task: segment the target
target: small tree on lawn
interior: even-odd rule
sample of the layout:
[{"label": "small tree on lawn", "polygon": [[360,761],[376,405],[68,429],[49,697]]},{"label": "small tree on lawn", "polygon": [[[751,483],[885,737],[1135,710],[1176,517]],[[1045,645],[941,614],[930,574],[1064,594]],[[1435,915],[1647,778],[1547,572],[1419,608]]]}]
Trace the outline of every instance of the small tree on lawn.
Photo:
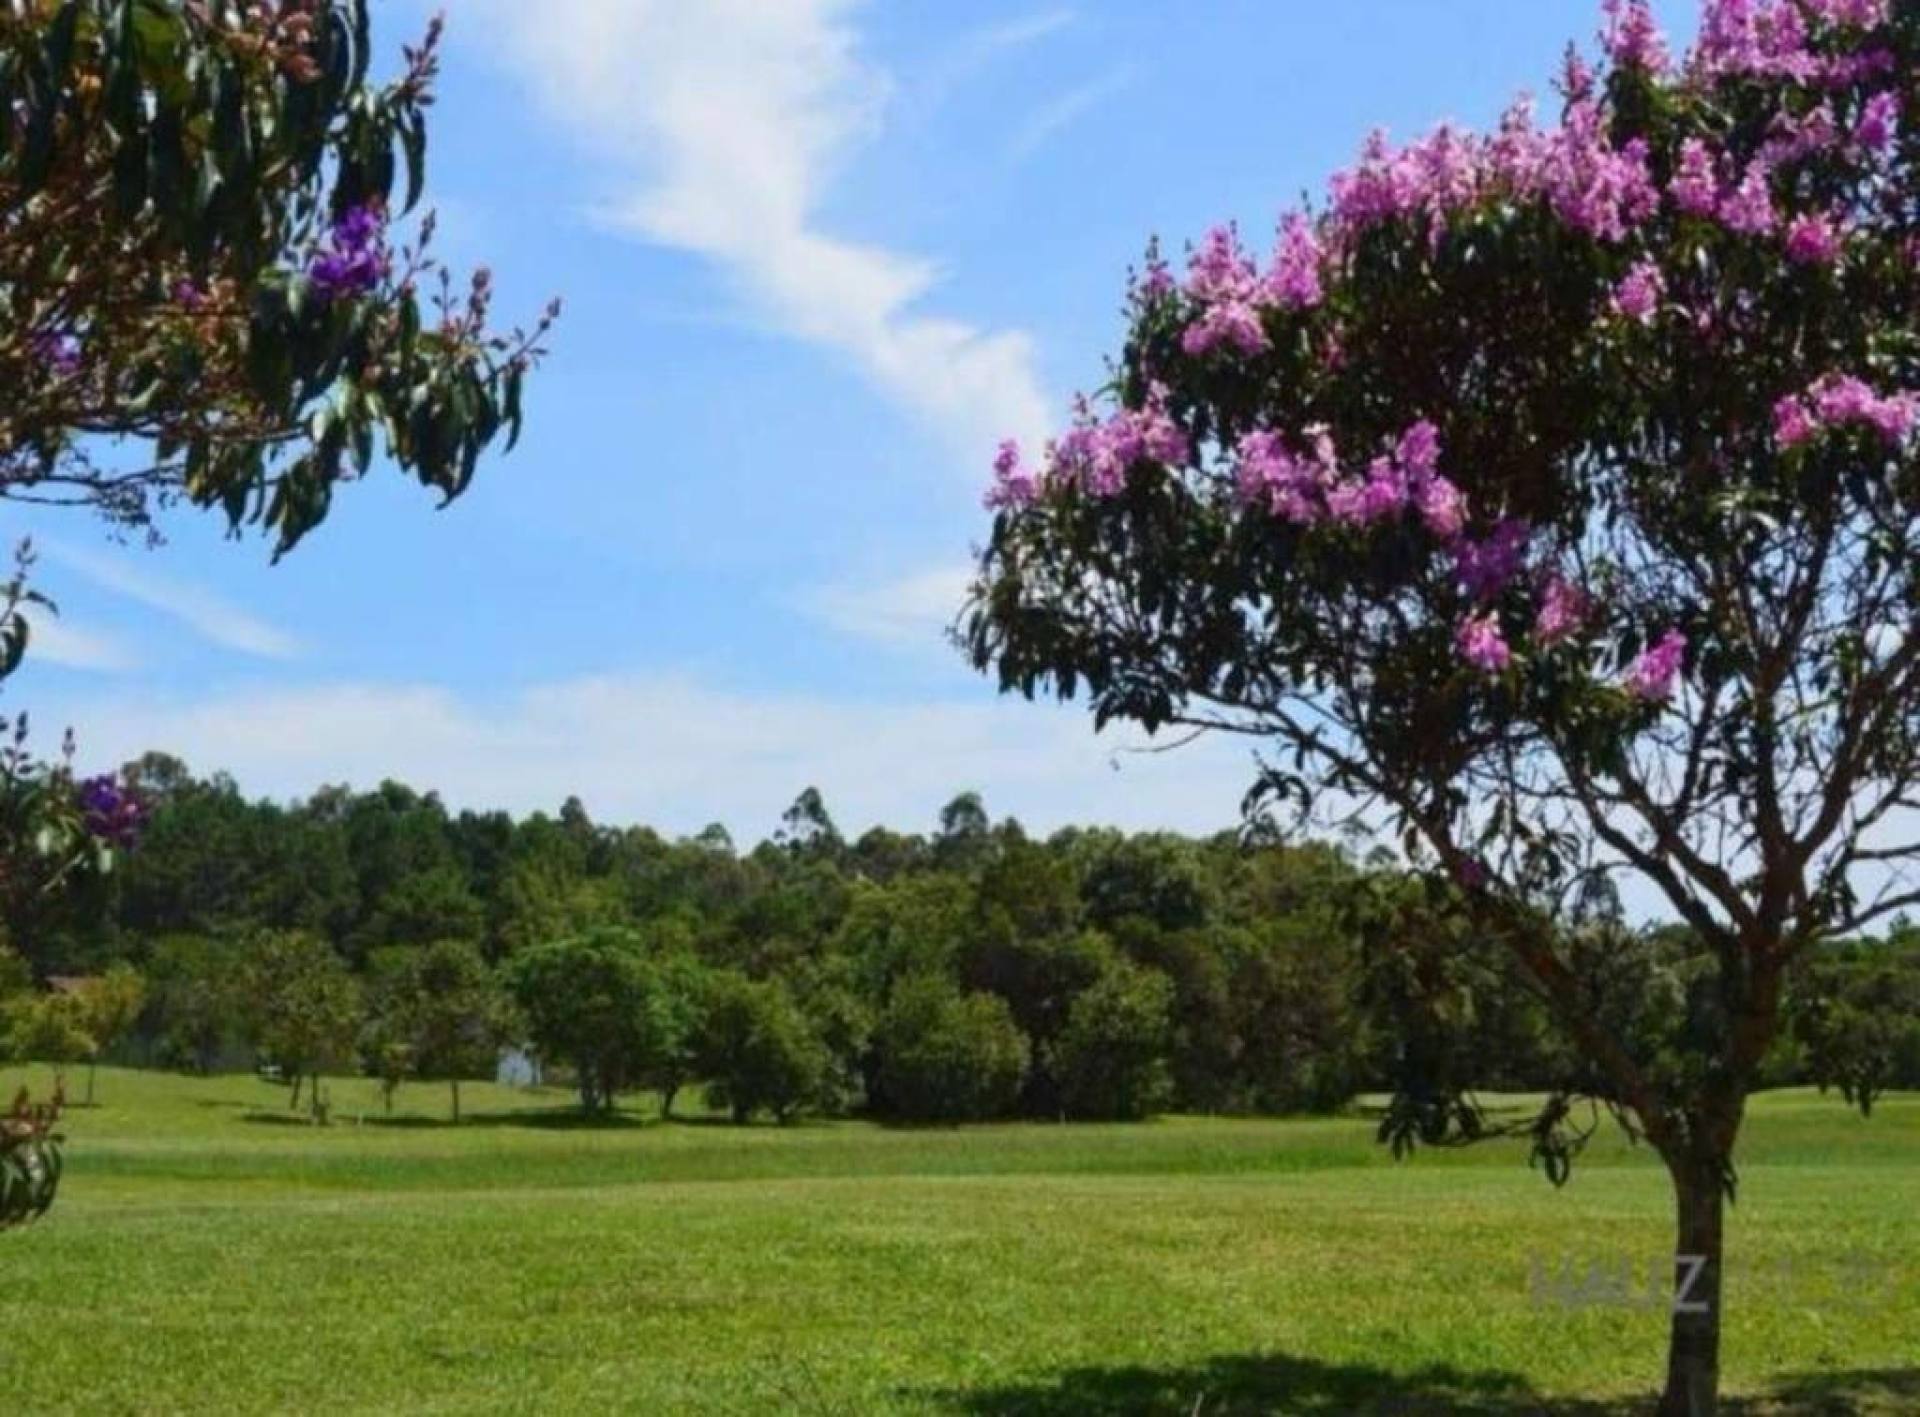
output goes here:
[{"label": "small tree on lawn", "polygon": [[0,1015],[0,1041],[7,1055],[22,1062],[41,1061],[56,1066],[91,1058],[97,1051],[96,1039],[87,1030],[87,1018],[80,1000],[70,993],[51,992],[22,994],[9,1001]]},{"label": "small tree on lawn", "polygon": [[700,1042],[710,990],[710,970],[689,950],[669,950],[655,962],[655,977],[660,990],[660,1007],[663,1026],[660,1045],[641,1080],[660,1093],[662,1118],[670,1119],[677,1095],[697,1076]]},{"label": "small tree on lawn", "polygon": [[303,1081],[310,1080],[309,1108],[316,1120],[325,1120],[325,1104],[320,1085],[321,1074],[351,1060],[361,1024],[361,1001],[358,983],[326,940],[301,932],[262,933],[250,943],[241,967],[240,983],[251,1041],[279,1067],[290,1089],[289,1109],[298,1107]]},{"label": "small tree on lawn", "polygon": [[1171,982],[1164,973],[1116,960],[1091,986],[1073,998],[1065,1027],[1055,1046],[1055,1063],[1059,1076],[1063,1110],[1072,1117],[1138,1121],[1164,1106],[1171,1095],[1172,1079],[1168,1064],[1173,994]]},{"label": "small tree on lawn", "polygon": [[580,937],[532,947],[511,958],[504,970],[507,985],[523,1016],[532,1042],[543,1057],[574,1067],[584,1111],[612,1113],[619,1093],[641,1082],[682,1047],[683,1014],[636,931],[607,926]]},{"label": "small tree on lawn", "polygon": [[828,1081],[832,1060],[829,1050],[787,988],[778,979],[752,980],[733,972],[716,975],[706,1009],[700,1057],[701,1069],[708,1080],[708,1101],[728,1111],[736,1124],[746,1124],[757,1112],[768,1111],[783,1126],[820,1099]]},{"label": "small tree on lawn", "polygon": [[897,983],[876,1030],[875,1047],[878,1057],[876,1102],[888,1115],[908,1122],[967,1122],[1009,1115],[1016,1106],[1031,1052],[1005,1001],[988,993],[963,994],[948,978],[932,973],[908,976]]},{"label": "small tree on lawn", "polygon": [[95,1073],[99,1057],[113,1047],[139,1019],[146,997],[145,982],[139,972],[127,963],[112,965],[103,975],[85,980],[77,989],[76,996],[85,1031],[93,1044],[87,1055],[88,1067],[86,1105],[93,1106],[95,1099]]},{"label": "small tree on lawn", "polygon": [[477,948],[466,941],[439,941],[415,952],[410,973],[413,999],[412,1064],[418,1077],[445,1080],[450,1086],[452,1120],[460,1121],[460,1083],[463,1078],[494,1076],[502,1048],[515,1038],[517,1022],[507,999]]},{"label": "small tree on lawn", "polygon": [[[1395,827],[1408,855],[1455,885],[1479,935],[1503,945],[1592,1065],[1600,1100],[1664,1159],[1677,1196],[1677,1280],[1663,1412],[1712,1413],[1718,1394],[1723,1220],[1746,1097],[1779,1026],[1783,974],[1813,947],[1920,901],[1910,809],[1920,804],[1920,350],[1912,320],[1920,292],[1920,5],[1884,0],[1705,0],[1697,47],[1676,64],[1641,0],[1611,0],[1600,72],[1570,53],[1558,123],[1541,129],[1523,102],[1486,138],[1446,128],[1402,151],[1376,136],[1321,209],[1284,216],[1271,262],[1257,262],[1225,226],[1200,242],[1182,279],[1149,257],[1105,409],[1090,404],[1036,465],[1003,447],[989,501],[998,511],[963,632],[972,660],[1012,691],[1087,695],[1097,721],[1241,734],[1269,746],[1255,798]],[[1600,876],[1634,876],[1694,933],[1708,969],[1700,1007],[1676,1011],[1679,1032],[1645,1048],[1591,1012],[1560,921]],[[1580,1142],[1561,1094],[1535,1132],[1556,1177]]]}]

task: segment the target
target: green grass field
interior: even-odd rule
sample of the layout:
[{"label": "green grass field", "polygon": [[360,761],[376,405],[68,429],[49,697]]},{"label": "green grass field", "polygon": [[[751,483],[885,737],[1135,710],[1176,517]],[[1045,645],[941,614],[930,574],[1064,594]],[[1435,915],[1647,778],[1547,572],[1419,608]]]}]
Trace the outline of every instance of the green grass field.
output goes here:
[{"label": "green grass field", "polygon": [[[1665,1318],[1644,1296],[1668,1243],[1668,1191],[1656,1165],[1608,1139],[1557,1193],[1508,1145],[1394,1161],[1373,1143],[1365,1120],[1166,1120],[1145,1125],[894,1131],[851,1122],[737,1129],[710,1121],[574,1126],[565,1095],[468,1086],[466,1124],[445,1125],[443,1090],[408,1088],[388,1123],[371,1082],[333,1082],[335,1125],[322,1131],[288,1119],[283,1091],[245,1076],[207,1080],[102,1070],[98,1106],[70,1113],[68,1184],[48,1220],[0,1240],[0,1411],[486,1411],[1079,1413],[1639,1411],[1661,1368]],[[1730,1223],[1728,1383],[1751,1411],[1920,1412],[1920,1096],[1894,1097],[1865,1122],[1833,1100],[1795,1092],[1757,1098],[1744,1148],[1743,1194]],[[1629,1270],[1633,1292],[1602,1305],[1553,1288],[1566,1267]]]}]

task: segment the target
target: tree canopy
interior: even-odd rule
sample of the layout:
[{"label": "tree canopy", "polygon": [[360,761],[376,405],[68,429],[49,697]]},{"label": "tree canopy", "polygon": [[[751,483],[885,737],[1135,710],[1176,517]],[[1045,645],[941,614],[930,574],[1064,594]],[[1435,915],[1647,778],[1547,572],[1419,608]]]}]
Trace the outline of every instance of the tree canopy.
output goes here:
[{"label": "tree canopy", "polygon": [[[1605,1079],[1598,1090],[1668,1161],[1708,1268],[1711,1321],[1677,1317],[1668,1411],[1712,1410],[1718,1326],[1719,1193],[1730,1190],[1742,1104],[1778,1027],[1782,973],[1805,951],[1920,902],[1920,838],[1899,825],[1920,799],[1920,499],[1915,170],[1920,7],[1877,0],[1706,0],[1696,46],[1676,60],[1643,0],[1608,0],[1599,66],[1569,50],[1556,120],[1542,127],[1524,99],[1485,137],[1447,126],[1402,149],[1376,133],[1320,206],[1283,213],[1267,261],[1222,225],[1193,248],[1183,277],[1150,250],[1112,382],[1034,462],[1003,446],[987,502],[997,512],[964,629],[971,658],[1010,691],[1086,696],[1098,720],[1244,734],[1267,747],[1255,801],[1397,830],[1407,859],[1436,867],[1470,898],[1482,931],[1507,943]],[[1615,875],[1637,876],[1698,937],[1716,969],[1710,998],[1654,1056],[1588,1009],[1578,969],[1546,923]],[[1578,1141],[1556,1096],[1537,1135],[1556,1175]]]},{"label": "tree canopy", "polygon": [[274,6],[175,0],[16,0],[0,7],[0,304],[7,332],[0,344],[7,394],[0,406],[0,498],[91,507],[126,528],[151,529],[158,510],[181,500],[266,529],[284,553],[325,517],[338,488],[370,470],[378,449],[445,500],[460,495],[488,447],[519,433],[522,382],[554,311],[523,333],[490,329],[491,279],[483,269],[458,287],[430,254],[430,220],[402,239],[392,225],[424,195],[427,128],[441,29],[437,19],[391,81],[377,82],[368,0],[310,0]]}]

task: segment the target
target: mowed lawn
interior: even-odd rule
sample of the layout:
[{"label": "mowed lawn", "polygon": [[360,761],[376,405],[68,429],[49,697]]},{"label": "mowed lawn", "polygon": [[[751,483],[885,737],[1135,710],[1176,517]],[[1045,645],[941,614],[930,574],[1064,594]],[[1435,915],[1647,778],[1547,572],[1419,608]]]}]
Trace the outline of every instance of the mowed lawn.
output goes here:
[{"label": "mowed lawn", "polygon": [[[930,1413],[1640,1411],[1662,1364],[1665,1318],[1644,1293],[1669,1244],[1668,1192],[1658,1167],[1609,1136],[1557,1192],[1508,1144],[1392,1161],[1362,1118],[1290,1121],[1169,1119],[1138,1126],[1003,1126],[924,1132],[842,1122],[738,1129],[707,1119],[580,1127],[564,1094],[467,1086],[465,1124],[446,1125],[444,1089],[405,1088],[389,1122],[370,1082],[332,1082],[336,1125],[318,1130],[288,1119],[284,1091],[247,1077],[202,1079],[102,1070],[98,1106],[70,1113],[68,1185],[46,1222],[0,1237],[0,1411],[533,1411]],[[1834,1100],[1794,1091],[1756,1099],[1733,1219],[1727,1375],[1749,1411],[1920,1412],[1920,1096],[1893,1097],[1865,1121]],[[1631,1292],[1605,1292],[1624,1267]]]}]

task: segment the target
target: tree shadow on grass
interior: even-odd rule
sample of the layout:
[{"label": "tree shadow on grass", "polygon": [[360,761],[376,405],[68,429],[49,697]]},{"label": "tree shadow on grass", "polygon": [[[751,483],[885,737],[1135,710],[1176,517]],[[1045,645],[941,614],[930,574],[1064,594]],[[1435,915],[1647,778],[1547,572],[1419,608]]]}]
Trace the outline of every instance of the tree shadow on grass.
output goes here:
[{"label": "tree shadow on grass", "polygon": [[319,1126],[304,1107],[299,1110],[271,1111],[257,1109],[245,1112],[239,1120],[249,1124],[292,1127],[314,1128]]},{"label": "tree shadow on grass", "polygon": [[588,1113],[576,1108],[549,1108],[468,1114],[457,1123],[448,1118],[405,1117],[389,1119],[369,1117],[366,1125],[436,1128],[520,1128],[555,1131],[584,1131],[639,1130],[657,1125],[656,1119],[623,1112],[605,1113]]},{"label": "tree shadow on grass", "polygon": [[[994,1388],[927,1393],[941,1410],[973,1417],[1160,1417],[1250,1417],[1254,1414],[1303,1414],[1307,1417],[1622,1417],[1640,1417],[1653,1409],[1653,1394],[1605,1401],[1544,1397],[1518,1374],[1500,1371],[1468,1371],[1441,1364],[1403,1373],[1364,1363],[1339,1364],[1290,1355],[1228,1356],[1184,1367],[1095,1367],[1067,1370],[1050,1380]],[[1920,1411],[1920,1368],[1840,1371],[1799,1376],[1779,1382],[1764,1395],[1730,1398],[1721,1404],[1725,1417],[1852,1417]]]},{"label": "tree shadow on grass", "polygon": [[[659,1125],[657,1119],[625,1113],[587,1114],[577,1110],[550,1109],[468,1114],[455,1123],[451,1118],[406,1114],[390,1116],[384,1114],[347,1112],[335,1109],[330,1117],[329,1130],[364,1128],[370,1129],[431,1131],[461,1129],[516,1128],[550,1131],[635,1131]],[[250,1110],[239,1119],[254,1125],[313,1127],[317,1126],[305,1108],[297,1111]]]}]

